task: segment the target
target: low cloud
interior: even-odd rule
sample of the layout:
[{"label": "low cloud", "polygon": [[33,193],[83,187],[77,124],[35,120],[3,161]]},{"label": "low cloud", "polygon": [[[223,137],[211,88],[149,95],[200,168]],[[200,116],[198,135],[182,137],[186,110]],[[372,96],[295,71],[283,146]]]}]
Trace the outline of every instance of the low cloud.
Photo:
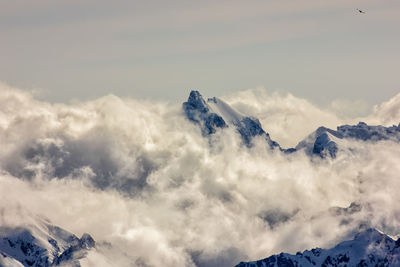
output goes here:
[{"label": "low cloud", "polygon": [[[116,266],[231,266],[241,261],[262,258],[281,251],[292,252],[318,246],[328,247],[343,239],[364,223],[393,235],[398,234],[400,220],[399,195],[399,144],[389,141],[374,143],[353,142],[356,153],[340,153],[336,159],[311,159],[301,152],[287,155],[269,149],[263,140],[256,140],[252,148],[242,147],[239,134],[230,128],[222,129],[210,139],[202,137],[200,129],[185,118],[180,105],[121,98],[111,95],[96,100],[68,105],[43,102],[20,90],[0,85],[0,216],[0,225],[25,225],[31,223],[30,218],[37,215],[47,218],[57,225],[78,235],[89,232],[99,244],[96,252],[92,252],[84,262],[88,266],[99,266],[110,261]],[[259,118],[264,128],[276,141],[291,147],[320,125],[334,127],[345,122],[336,113],[322,109],[292,95],[282,95],[259,89],[242,92],[223,98],[239,111]],[[396,97],[374,108],[373,113],[361,119],[367,122],[398,123],[400,97]]]}]

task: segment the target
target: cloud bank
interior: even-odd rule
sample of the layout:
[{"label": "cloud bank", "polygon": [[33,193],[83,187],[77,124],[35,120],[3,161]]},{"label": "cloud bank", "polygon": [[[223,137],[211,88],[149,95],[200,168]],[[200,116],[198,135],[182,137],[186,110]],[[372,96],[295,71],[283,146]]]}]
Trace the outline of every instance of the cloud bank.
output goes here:
[{"label": "cloud bank", "polygon": [[[0,84],[0,225],[29,225],[32,215],[39,215],[78,235],[88,231],[100,245],[82,264],[88,266],[230,266],[242,261],[261,258],[283,251],[291,253],[313,247],[328,247],[343,239],[363,225],[375,227],[391,235],[397,235],[400,225],[399,190],[399,165],[400,145],[390,141],[376,143],[356,142],[352,145],[357,152],[342,153],[335,159],[311,159],[303,153],[287,155],[269,149],[268,145],[260,139],[250,148],[242,147],[239,134],[229,128],[221,130],[210,139],[202,137],[200,129],[185,118],[180,106],[162,102],[141,101],[109,95],[92,101],[70,104],[53,104],[36,100],[31,94]],[[371,114],[364,118],[348,119],[328,109],[322,109],[296,96],[270,93],[262,88],[240,92],[223,98],[240,112],[257,117],[273,139],[291,147],[319,126],[333,127],[345,123],[356,123],[361,119],[368,123],[390,125],[399,123],[400,95],[374,108]]]}]

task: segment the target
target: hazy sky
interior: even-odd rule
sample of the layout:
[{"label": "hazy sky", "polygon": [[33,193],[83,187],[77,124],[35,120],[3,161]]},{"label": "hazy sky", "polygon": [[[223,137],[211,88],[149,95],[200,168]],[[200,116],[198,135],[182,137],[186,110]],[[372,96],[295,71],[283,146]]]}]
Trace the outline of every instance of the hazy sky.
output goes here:
[{"label": "hazy sky", "polygon": [[[187,97],[188,90],[194,88],[200,90],[205,96],[218,96],[240,90],[261,86],[273,91],[289,92],[325,106],[335,99],[359,99],[370,104],[376,104],[391,97],[400,91],[400,0],[390,0],[274,1],[270,0],[252,1],[97,1],[12,1],[0,0],[0,80],[16,87],[40,91],[40,99],[67,102],[73,99],[90,99],[111,93],[136,98],[152,98],[181,101]],[[357,8],[365,10],[366,14],[358,14]]]}]

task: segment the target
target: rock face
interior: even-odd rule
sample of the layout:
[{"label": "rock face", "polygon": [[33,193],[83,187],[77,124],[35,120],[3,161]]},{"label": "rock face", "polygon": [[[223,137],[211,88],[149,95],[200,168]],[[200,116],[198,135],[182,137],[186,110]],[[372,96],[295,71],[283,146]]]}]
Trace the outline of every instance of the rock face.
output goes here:
[{"label": "rock face", "polygon": [[338,150],[338,146],[336,142],[327,134],[329,133],[324,133],[320,135],[319,135],[315,141],[313,148],[313,152],[314,154],[325,155],[329,154],[332,158],[336,157],[336,154]]},{"label": "rock face", "polygon": [[188,101],[183,103],[183,108],[188,119],[192,121],[201,125],[203,135],[207,135],[212,134],[216,132],[217,128],[222,128],[227,127],[226,123],[222,117],[217,114],[212,112],[209,106],[198,91],[191,91],[189,96]]},{"label": "rock face", "polygon": [[341,242],[336,246],[330,249],[322,249],[318,248],[296,253],[295,255],[284,253],[278,255],[274,255],[264,259],[252,262],[240,262],[237,267],[304,267],[313,266],[334,267],[357,266],[361,267],[378,266],[400,266],[400,238],[396,241],[374,229],[368,229],[357,234],[353,240]]},{"label": "rock face", "polygon": [[340,141],[343,137],[342,135],[335,131],[325,127],[319,127],[316,131],[311,134],[297,145],[295,149],[297,151],[301,150],[305,150],[307,154],[311,156],[314,155],[318,155],[323,158],[329,156],[335,158],[339,148]]},{"label": "rock face", "polygon": [[254,137],[261,136],[267,141],[271,148],[280,148],[278,143],[272,140],[267,132],[264,131],[258,119],[241,114],[232,108],[226,103],[217,97],[209,98],[206,102],[198,91],[191,91],[187,102],[183,102],[183,109],[188,119],[195,123],[200,125],[203,136],[207,136],[216,132],[219,128],[234,127],[240,135],[244,143],[248,146],[250,146]]},{"label": "rock face", "polygon": [[45,222],[41,222],[36,225],[30,225],[26,227],[0,227],[0,266],[31,266],[38,267],[57,266],[61,265],[68,266],[80,266],[79,259],[84,258],[89,250],[95,247],[95,242],[89,234],[84,234],[79,238],[72,234],[58,227],[49,224]]}]

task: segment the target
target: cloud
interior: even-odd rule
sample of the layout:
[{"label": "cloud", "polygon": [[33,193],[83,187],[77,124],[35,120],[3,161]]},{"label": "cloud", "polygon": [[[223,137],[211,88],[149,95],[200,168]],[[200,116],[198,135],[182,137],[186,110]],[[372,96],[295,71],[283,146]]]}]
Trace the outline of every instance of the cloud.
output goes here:
[{"label": "cloud", "polygon": [[265,130],[271,134],[271,137],[285,147],[293,147],[305,137],[320,126],[324,126],[334,128],[338,125],[342,124],[344,120],[331,111],[322,109],[316,106],[305,99],[298,98],[289,93],[283,94],[275,92],[269,93],[265,88],[259,88],[239,92],[228,97],[227,100],[236,109],[246,114],[251,114],[260,120]]},{"label": "cloud", "polygon": [[352,119],[361,117],[366,116],[371,112],[370,107],[366,101],[358,100],[350,101],[352,100],[341,99],[337,99],[333,101],[332,101],[330,105],[330,109],[341,118],[344,119]]},{"label": "cloud", "polygon": [[400,111],[400,93],[393,97],[389,100],[380,104],[381,105],[375,105],[373,109],[372,121],[376,121],[376,123],[378,123],[388,125],[398,125],[399,123]]},{"label": "cloud", "polygon": [[[111,262],[118,266],[230,266],[244,260],[262,258],[281,251],[292,252],[318,246],[327,247],[344,238],[361,224],[368,224],[390,234],[398,234],[400,215],[398,190],[399,157],[400,145],[389,141],[374,143],[354,142],[353,146],[357,153],[342,153],[334,160],[311,159],[301,153],[286,155],[270,149],[261,139],[250,150],[240,145],[240,136],[231,128],[223,129],[210,139],[203,138],[199,128],[185,119],[180,106],[162,102],[133,100],[110,95],[91,101],[72,104],[52,104],[37,100],[28,93],[0,84],[0,225],[25,225],[31,222],[29,218],[37,214],[78,235],[87,232],[93,236],[99,246],[85,261],[86,266],[100,266],[100,262]],[[283,95],[260,89],[242,92],[223,98],[242,113],[259,117],[264,128],[277,140],[291,146],[321,124],[332,128],[343,121],[332,111],[321,109],[305,100],[289,94]],[[375,108],[373,113],[363,119],[385,122],[399,120],[396,108],[400,100],[397,96]],[[347,212],[355,205],[360,208]]]}]

